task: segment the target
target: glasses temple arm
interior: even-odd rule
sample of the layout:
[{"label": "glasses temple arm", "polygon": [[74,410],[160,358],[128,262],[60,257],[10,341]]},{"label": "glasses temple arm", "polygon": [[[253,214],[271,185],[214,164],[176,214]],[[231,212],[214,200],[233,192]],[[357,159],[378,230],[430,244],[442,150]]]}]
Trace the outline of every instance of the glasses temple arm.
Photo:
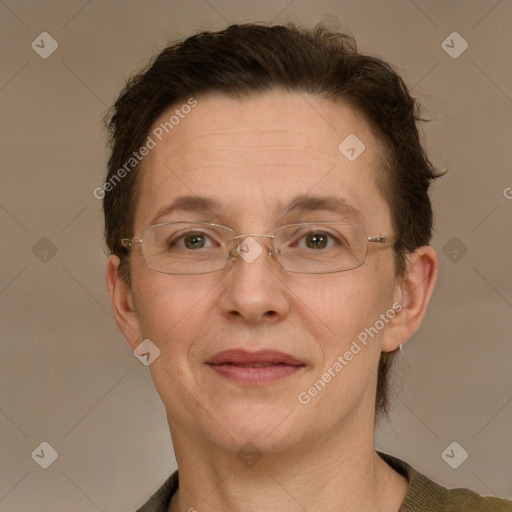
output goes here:
[{"label": "glasses temple arm", "polygon": [[377,236],[373,237],[368,237],[368,242],[374,243],[378,243],[382,244],[387,243],[392,243],[397,241],[397,237],[395,236],[387,236],[389,237],[383,236]]},{"label": "glasses temple arm", "polygon": [[135,245],[141,244],[143,240],[134,238],[133,239],[125,238],[122,239],[121,240],[121,245],[124,247],[132,247]]}]

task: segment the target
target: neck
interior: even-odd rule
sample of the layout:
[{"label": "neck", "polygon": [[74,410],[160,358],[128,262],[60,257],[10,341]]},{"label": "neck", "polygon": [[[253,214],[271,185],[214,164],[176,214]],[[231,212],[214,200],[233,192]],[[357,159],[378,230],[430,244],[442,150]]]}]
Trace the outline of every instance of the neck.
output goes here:
[{"label": "neck", "polygon": [[337,429],[338,435],[327,434],[320,440],[302,440],[281,451],[269,449],[248,457],[244,465],[236,453],[190,439],[190,433],[177,428],[171,428],[179,470],[179,489],[171,504],[170,512],[187,512],[195,509],[219,512],[243,510],[247,512],[275,511],[292,512],[303,510],[310,512],[337,510],[345,512],[367,511],[398,512],[407,490],[408,481],[375,454],[373,422],[370,427],[356,435],[344,436],[344,432],[358,432],[347,426]]}]

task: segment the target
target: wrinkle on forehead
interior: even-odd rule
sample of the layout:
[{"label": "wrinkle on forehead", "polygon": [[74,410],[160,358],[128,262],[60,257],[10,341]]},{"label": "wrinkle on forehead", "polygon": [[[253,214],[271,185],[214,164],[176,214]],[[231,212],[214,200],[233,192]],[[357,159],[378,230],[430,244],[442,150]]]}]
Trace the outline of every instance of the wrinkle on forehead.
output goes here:
[{"label": "wrinkle on forehead", "polygon": [[[145,176],[141,181],[141,196],[145,196],[143,217],[152,217],[161,206],[177,195],[185,193],[216,193],[242,211],[252,210],[251,217],[258,218],[257,203],[268,208],[274,206],[271,202],[299,193],[337,194],[354,202],[364,212],[380,211],[383,224],[387,214],[379,173],[383,172],[380,145],[362,116],[350,106],[314,97],[307,103],[299,96],[283,93],[279,96],[264,96],[241,100],[224,97],[198,97],[198,106],[176,126],[143,161],[141,170]],[[339,143],[352,132],[365,141],[366,150],[355,162],[349,162],[338,150]]]},{"label": "wrinkle on forehead", "polygon": [[205,168],[214,166],[221,167],[240,168],[241,164],[249,164],[253,166],[263,165],[276,167],[289,166],[299,169],[324,168],[328,169],[337,163],[332,156],[310,148],[297,145],[287,145],[277,144],[273,146],[269,145],[262,146],[242,147],[238,145],[228,146],[227,145],[193,151],[185,151],[179,155],[172,152],[164,156],[163,160],[166,165],[177,170],[184,169],[191,170],[197,168]]},{"label": "wrinkle on forehead", "polygon": [[[249,143],[260,144],[260,140],[255,139],[255,133],[263,137],[288,134],[292,137],[303,136],[310,141],[310,128],[313,124],[316,132],[322,131],[327,136],[336,132],[337,122],[340,118],[356,118],[367,126],[362,115],[349,104],[339,100],[335,101],[309,94],[290,91],[271,90],[263,93],[255,93],[244,98],[234,98],[221,93],[209,93],[196,97],[198,104],[192,112],[168,134],[177,141],[182,138],[199,140],[203,137],[223,137],[229,134],[236,134],[241,140],[246,136]],[[166,122],[174,106],[160,116],[155,125],[161,121]],[[193,131],[186,125],[189,118],[200,119],[194,125]]]}]

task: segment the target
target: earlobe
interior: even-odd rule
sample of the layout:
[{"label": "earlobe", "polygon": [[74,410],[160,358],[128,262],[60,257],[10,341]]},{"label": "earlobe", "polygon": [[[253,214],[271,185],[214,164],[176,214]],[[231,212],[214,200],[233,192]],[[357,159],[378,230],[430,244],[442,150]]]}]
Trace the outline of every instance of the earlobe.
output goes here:
[{"label": "earlobe", "polygon": [[437,255],[431,246],[421,246],[408,256],[407,268],[401,284],[395,295],[401,307],[399,312],[387,327],[383,341],[382,350],[387,352],[394,351],[409,340],[418,329],[426,313],[430,299],[434,290],[438,271]]},{"label": "earlobe", "polygon": [[123,334],[131,349],[133,351],[142,339],[140,330],[140,326],[135,305],[133,294],[131,289],[121,278],[119,274],[119,266],[120,260],[118,256],[111,255],[107,261],[106,274],[106,281],[111,300],[114,317],[117,325]]}]

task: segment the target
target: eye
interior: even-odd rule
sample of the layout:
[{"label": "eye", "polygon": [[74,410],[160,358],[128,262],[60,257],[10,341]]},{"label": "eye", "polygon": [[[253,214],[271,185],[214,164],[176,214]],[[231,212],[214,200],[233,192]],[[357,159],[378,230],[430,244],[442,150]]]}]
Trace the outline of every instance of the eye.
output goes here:
[{"label": "eye", "polygon": [[305,236],[305,243],[308,248],[313,249],[323,249],[327,247],[329,243],[329,236],[324,233],[313,233]]},{"label": "eye", "polygon": [[332,248],[334,246],[343,246],[344,244],[340,237],[322,230],[318,230],[314,231],[311,231],[301,235],[297,238],[297,242],[290,245],[300,248],[305,248],[315,250],[320,250]]},{"label": "eye", "polygon": [[190,232],[176,236],[169,240],[168,245],[170,249],[177,248],[181,249],[194,250],[203,249],[211,247],[218,246],[208,235],[203,232]]}]

